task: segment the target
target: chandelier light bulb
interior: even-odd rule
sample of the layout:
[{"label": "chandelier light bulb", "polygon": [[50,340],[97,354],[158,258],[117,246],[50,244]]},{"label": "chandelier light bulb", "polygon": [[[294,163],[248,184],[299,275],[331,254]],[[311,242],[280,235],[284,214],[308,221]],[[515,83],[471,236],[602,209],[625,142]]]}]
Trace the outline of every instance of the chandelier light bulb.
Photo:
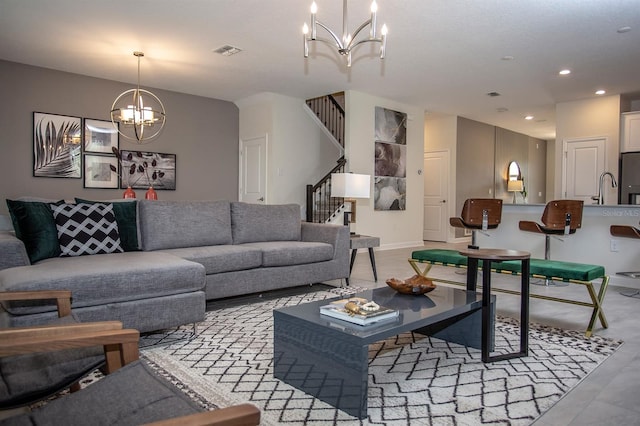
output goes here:
[{"label": "chandelier light bulb", "polygon": [[303,28],[302,26],[302,31],[304,35],[308,34],[309,30],[309,28],[307,24],[308,23],[304,23]]},{"label": "chandelier light bulb", "polygon": [[388,33],[388,29],[386,25],[387,24],[383,24],[382,29],[381,27],[381,32],[383,36],[386,36]]},{"label": "chandelier light bulb", "polygon": [[371,13],[376,13],[377,11],[377,4],[374,0],[371,4]]},{"label": "chandelier light bulb", "polygon": [[318,9],[317,4],[314,2],[312,2],[310,10],[312,14],[316,14]]}]

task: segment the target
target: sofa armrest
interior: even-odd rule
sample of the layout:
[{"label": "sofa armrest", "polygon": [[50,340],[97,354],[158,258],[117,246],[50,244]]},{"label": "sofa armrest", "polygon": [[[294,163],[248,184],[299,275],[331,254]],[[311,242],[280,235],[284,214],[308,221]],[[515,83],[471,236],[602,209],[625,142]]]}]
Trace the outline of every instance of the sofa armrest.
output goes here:
[{"label": "sofa armrest", "polygon": [[31,265],[27,254],[26,249],[22,241],[16,237],[13,233],[6,231],[0,231],[0,270],[17,266],[26,266]]},{"label": "sofa armrest", "polygon": [[344,257],[348,259],[350,240],[349,228],[347,226],[339,225],[306,222],[302,222],[301,231],[301,237],[302,241],[322,242],[333,245],[334,249],[334,259]]}]

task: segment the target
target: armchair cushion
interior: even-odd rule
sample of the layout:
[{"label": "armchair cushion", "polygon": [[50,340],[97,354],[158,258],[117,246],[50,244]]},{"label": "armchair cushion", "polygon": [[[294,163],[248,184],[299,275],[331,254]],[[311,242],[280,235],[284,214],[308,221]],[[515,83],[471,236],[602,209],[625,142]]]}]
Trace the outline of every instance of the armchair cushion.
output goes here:
[{"label": "armchair cushion", "polygon": [[[69,386],[103,364],[105,360],[102,347],[92,347],[88,348],[78,348],[59,351],[0,357],[0,409],[8,409],[21,406],[44,399]],[[71,315],[56,320],[50,324],[70,324],[76,321]]]},{"label": "armchair cushion", "polygon": [[202,408],[198,406],[172,384],[156,375],[147,364],[139,360],[131,363],[80,391],[55,400],[36,410],[6,419],[4,425],[46,425],[59,424],[83,426],[87,424],[129,425],[149,423],[155,421],[187,415],[202,411]]}]

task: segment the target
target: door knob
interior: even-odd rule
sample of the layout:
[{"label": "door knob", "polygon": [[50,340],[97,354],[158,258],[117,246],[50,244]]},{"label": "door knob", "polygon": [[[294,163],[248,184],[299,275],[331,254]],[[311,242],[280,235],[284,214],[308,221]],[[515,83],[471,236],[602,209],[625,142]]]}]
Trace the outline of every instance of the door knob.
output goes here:
[{"label": "door knob", "polygon": [[446,203],[446,200],[442,200],[441,203]]}]

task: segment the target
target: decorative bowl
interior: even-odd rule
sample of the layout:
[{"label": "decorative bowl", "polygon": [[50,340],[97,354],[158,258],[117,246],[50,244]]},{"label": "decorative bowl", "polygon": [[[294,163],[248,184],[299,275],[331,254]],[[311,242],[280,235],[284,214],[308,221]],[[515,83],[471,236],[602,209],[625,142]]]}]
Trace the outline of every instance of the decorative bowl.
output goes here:
[{"label": "decorative bowl", "polygon": [[427,293],[435,289],[436,285],[432,281],[425,277],[419,275],[415,275],[405,280],[401,280],[394,278],[388,279],[385,283],[398,292],[403,294],[420,295]]}]

